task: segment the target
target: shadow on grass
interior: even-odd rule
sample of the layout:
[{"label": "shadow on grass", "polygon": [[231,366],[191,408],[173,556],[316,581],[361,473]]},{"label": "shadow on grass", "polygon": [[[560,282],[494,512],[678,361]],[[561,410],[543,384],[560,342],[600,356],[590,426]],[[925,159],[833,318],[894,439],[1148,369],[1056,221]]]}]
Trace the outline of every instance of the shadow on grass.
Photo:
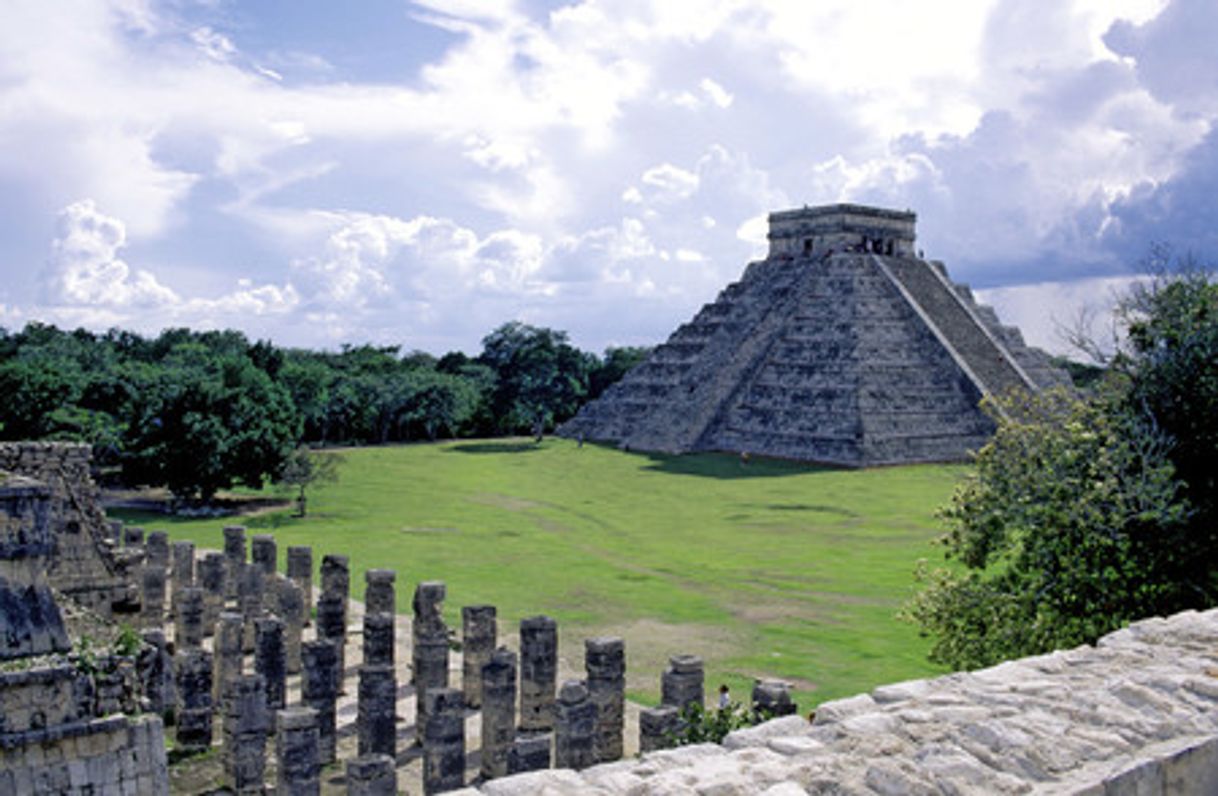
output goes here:
[{"label": "shadow on grass", "polygon": [[707,453],[676,455],[639,452],[632,454],[651,460],[645,469],[670,474],[726,479],[746,479],[786,477],[806,474],[812,472],[835,472],[844,469],[839,467],[754,456],[745,461],[739,455]]},{"label": "shadow on grass", "polygon": [[487,441],[456,444],[444,449],[445,451],[472,454],[494,454],[535,452],[540,450],[540,446],[532,441],[521,441],[516,440],[503,442]]}]

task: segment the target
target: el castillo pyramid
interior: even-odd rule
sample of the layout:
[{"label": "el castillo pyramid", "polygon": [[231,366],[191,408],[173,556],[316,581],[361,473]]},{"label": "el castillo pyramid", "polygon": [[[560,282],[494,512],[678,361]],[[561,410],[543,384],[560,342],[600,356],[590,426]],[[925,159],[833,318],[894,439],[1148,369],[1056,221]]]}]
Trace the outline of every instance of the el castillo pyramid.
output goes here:
[{"label": "el castillo pyramid", "polygon": [[727,451],[853,466],[960,460],[985,443],[995,426],[978,406],[982,396],[1017,389],[1036,390],[1070,381],[1040,350],[1026,346],[1018,329],[1002,325],[991,308],[977,304],[968,288],[949,281],[943,263],[923,260],[914,249],[916,214],[847,204],[775,212],[769,216],[769,256],[748,266],[740,280],[730,285],[621,380],[560,428],[559,435],[615,443],[632,450],[662,452]]}]

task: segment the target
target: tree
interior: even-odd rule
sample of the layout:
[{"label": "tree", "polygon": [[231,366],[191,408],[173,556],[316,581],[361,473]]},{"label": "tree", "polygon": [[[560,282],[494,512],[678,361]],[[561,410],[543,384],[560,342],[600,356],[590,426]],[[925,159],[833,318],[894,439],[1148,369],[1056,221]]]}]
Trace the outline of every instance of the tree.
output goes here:
[{"label": "tree", "polygon": [[299,421],[287,391],[249,361],[248,357],[228,354],[216,356],[199,343],[182,343],[173,350],[161,367],[147,373],[148,381],[140,387],[144,399],[128,427],[123,463],[124,475],[132,483],[166,484],[178,499],[209,501],[218,490],[238,483],[258,489],[269,476],[279,472],[299,437]]},{"label": "tree", "polygon": [[305,518],[307,503],[306,489],[316,484],[335,483],[338,479],[338,467],[342,460],[340,454],[315,452],[304,446],[300,446],[290,454],[275,482],[280,487],[297,490],[297,516]]},{"label": "tree", "polygon": [[1218,451],[1218,288],[1209,274],[1196,269],[1163,275],[1134,289],[1120,304],[1127,337],[1110,364],[1108,379],[1085,399],[1063,392],[1008,397],[993,404],[998,433],[976,456],[976,467],[942,513],[950,528],[943,540],[949,553],[963,568],[919,571],[926,587],[902,612],[935,638],[931,659],[959,668],[984,665],[1008,658],[1091,641],[1135,618],[1218,604],[1218,531],[1213,460]]},{"label": "tree", "polygon": [[632,368],[643,361],[653,350],[649,347],[610,347],[605,350],[604,358],[593,371],[590,376],[590,386],[588,398],[592,400],[596,399],[610,386],[618,381]]},{"label": "tree", "polygon": [[595,358],[568,345],[566,333],[511,321],[501,326],[483,339],[483,352],[478,359],[496,371],[497,381],[491,399],[493,413],[499,420],[501,431],[509,433],[528,429],[539,441],[547,426],[571,417],[588,394],[588,376],[595,364]]}]

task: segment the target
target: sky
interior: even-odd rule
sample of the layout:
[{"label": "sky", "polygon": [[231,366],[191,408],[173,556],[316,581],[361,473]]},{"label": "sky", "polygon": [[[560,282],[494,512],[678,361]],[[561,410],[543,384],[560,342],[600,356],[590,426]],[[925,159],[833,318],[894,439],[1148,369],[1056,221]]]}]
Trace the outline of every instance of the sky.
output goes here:
[{"label": "sky", "polygon": [[765,253],[765,215],[777,209],[848,201],[916,211],[920,246],[1039,346],[1064,350],[1058,329],[1086,306],[1100,315],[1157,243],[1212,261],[1218,256],[1218,6],[1211,0],[420,0],[0,0],[0,325],[11,330],[33,321],[94,329],[231,328],[284,345],[332,349],[365,342],[413,350],[478,352],[482,337],[509,319],[563,330],[583,349],[657,344]]}]

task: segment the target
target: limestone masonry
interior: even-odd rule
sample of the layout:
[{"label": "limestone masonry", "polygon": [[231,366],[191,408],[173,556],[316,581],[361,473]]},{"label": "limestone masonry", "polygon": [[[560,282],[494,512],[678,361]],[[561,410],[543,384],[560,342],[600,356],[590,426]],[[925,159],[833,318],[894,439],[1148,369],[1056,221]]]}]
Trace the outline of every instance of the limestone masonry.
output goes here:
[{"label": "limestone masonry", "polygon": [[976,304],[968,288],[949,281],[942,263],[923,260],[915,250],[915,214],[841,204],[771,213],[768,257],[749,265],[740,281],[730,285],[612,388],[558,430],[561,436],[617,443],[629,449],[663,452],[729,451],[856,466],[960,459],[986,442],[994,424],[978,407],[982,395],[1068,384],[1068,376],[1050,365],[1047,354],[1025,345],[1018,329],[1002,325],[991,308]]},{"label": "limestone masonry", "polygon": [[885,686],[866,694],[819,705],[813,722],[795,714],[730,734],[723,745],[704,744],[647,753],[640,757],[581,770],[545,770],[487,782],[477,791],[490,796],[582,796],[691,794],[860,794],[914,795],[949,794],[1070,794],[1074,796],[1200,796],[1218,793],[1218,610],[1143,621],[1101,639],[1097,645],[1012,661],[984,670]]}]

